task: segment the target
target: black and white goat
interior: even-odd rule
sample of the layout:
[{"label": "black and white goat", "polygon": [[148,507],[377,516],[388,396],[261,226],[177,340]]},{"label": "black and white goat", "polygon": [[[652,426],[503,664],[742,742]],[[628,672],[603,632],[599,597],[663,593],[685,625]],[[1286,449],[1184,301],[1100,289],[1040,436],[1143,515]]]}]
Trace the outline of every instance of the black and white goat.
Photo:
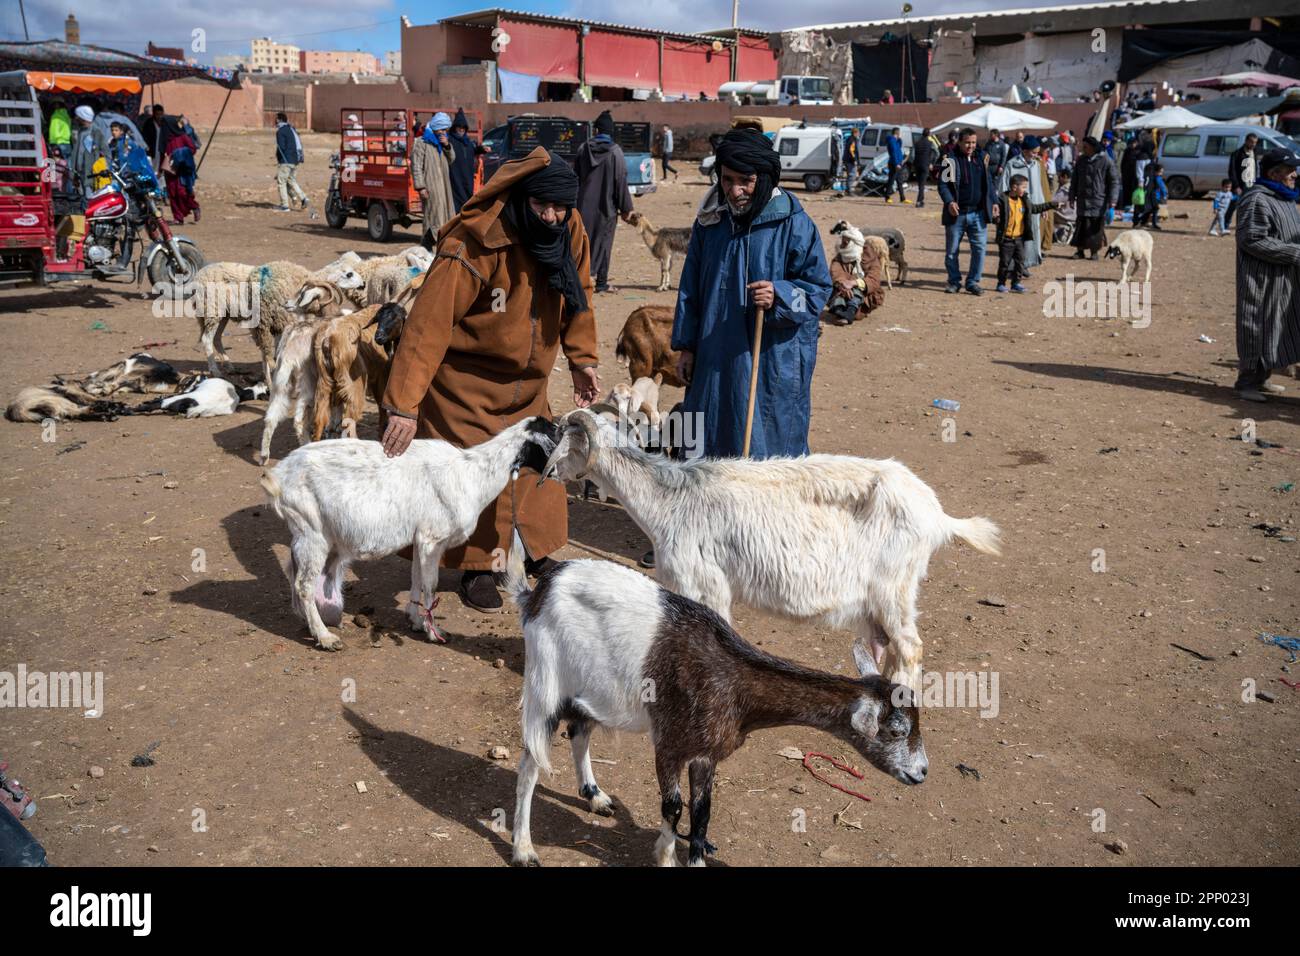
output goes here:
[{"label": "black and white goat", "polygon": [[444,642],[433,620],[439,562],[444,551],[467,541],[484,509],[499,495],[518,468],[527,466],[539,472],[558,436],[553,422],[536,416],[518,422],[487,441],[464,450],[440,440],[416,439],[400,457],[388,458],[379,442],[344,439],[315,442],[296,449],[263,475],[262,483],[277,514],[287,523],[292,534],[290,571],[294,611],[305,618],[310,632],[323,649],[340,650],[343,642],[328,631],[322,611],[334,625],[342,619],[342,580],[352,561],[378,559],[413,546],[411,588],[407,611],[412,626],[436,642]]},{"label": "black and white goat", "polygon": [[155,411],[162,411],[184,416],[189,419],[219,417],[233,414],[242,402],[266,398],[267,390],[263,383],[258,383],[251,387],[241,388],[227,380],[197,373],[182,381],[176,394],[143,402],[131,409],[130,414],[143,414]]},{"label": "black and white goat", "polygon": [[888,678],[920,691],[922,642],[916,627],[918,589],[933,553],[956,537],[987,554],[998,554],[998,527],[983,517],[960,519],[947,516],[931,488],[899,462],[820,454],[797,458],[673,461],[636,449],[605,419],[581,410],[566,415],[564,433],[547,467],[562,480],[589,479],[616,497],[654,544],[658,580],[668,588],[707,605],[729,621],[732,601],[797,619],[818,619],[835,628],[852,628]]},{"label": "black and white goat", "polygon": [[567,721],[580,794],[595,812],[610,815],[613,801],[597,786],[588,749],[594,726],[651,734],[661,801],[661,832],[654,851],[659,865],[676,866],[677,826],[683,807],[679,781],[683,769],[689,768],[690,798],[689,866],[704,866],[704,854],[714,852],[706,838],[715,768],[757,729],[790,725],[817,726],[853,747],[873,766],[906,784],[921,784],[929,769],[911,692],[880,677],[872,655],[855,647],[860,679],[820,672],[771,655],[748,644],[713,610],[669,591],[638,572],[610,562],[584,560],[559,563],[529,589],[517,540],[507,567],[507,588],[520,609],[525,645],[522,714],[524,752],[519,768],[512,860],[519,865],[539,863],[530,835],[530,805],[540,771],[550,771],[550,741],[560,721]]}]

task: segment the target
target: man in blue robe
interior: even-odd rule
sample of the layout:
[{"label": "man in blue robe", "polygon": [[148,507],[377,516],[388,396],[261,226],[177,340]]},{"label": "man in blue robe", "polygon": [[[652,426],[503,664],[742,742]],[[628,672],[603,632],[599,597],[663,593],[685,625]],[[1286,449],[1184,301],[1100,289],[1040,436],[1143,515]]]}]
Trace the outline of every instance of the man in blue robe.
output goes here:
[{"label": "man in blue robe", "polygon": [[742,455],[751,373],[751,357],[756,307],[765,309],[750,457],[801,456],[809,452],[810,389],[816,358],[820,315],[833,289],[820,235],[814,223],[791,194],[778,188],[780,161],[770,142],[757,130],[739,129],[728,132],[716,151],[720,182],[708,191],[697,214],[682,273],[671,344],[681,355],[679,371],[688,385],[682,409],[686,420],[703,424],[687,454],[725,457]]}]

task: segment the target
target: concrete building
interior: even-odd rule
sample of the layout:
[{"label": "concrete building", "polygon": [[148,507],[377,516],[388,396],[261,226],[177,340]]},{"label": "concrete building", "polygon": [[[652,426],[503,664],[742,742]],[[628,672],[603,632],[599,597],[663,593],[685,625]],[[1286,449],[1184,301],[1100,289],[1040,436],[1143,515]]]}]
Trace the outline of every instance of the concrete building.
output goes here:
[{"label": "concrete building", "polygon": [[384,58],[384,72],[388,74],[393,74],[400,75],[402,71],[402,63],[401,52],[400,51],[386,51]]},{"label": "concrete building", "polygon": [[249,66],[255,72],[288,73],[300,70],[300,50],[297,46],[276,43],[267,37],[252,40]]},{"label": "concrete building", "polygon": [[523,102],[580,100],[613,101],[697,98],[702,92],[714,100],[721,85],[731,80],[768,81],[777,76],[777,53],[766,32],[730,29],[713,33],[672,33],[629,26],[499,9],[490,9],[443,19],[436,24],[415,26],[402,17],[402,73],[412,90],[470,102]]},{"label": "concrete building", "polygon": [[359,51],[332,51],[302,50],[299,54],[298,71],[304,73],[337,73],[371,75],[383,73],[377,56]]},{"label": "concrete building", "polygon": [[1015,84],[1048,90],[1058,102],[1089,95],[1107,79],[1141,91],[1166,82],[1177,89],[1194,77],[1256,68],[1300,76],[1300,61],[1290,51],[1300,25],[1300,5],[1293,0],[1117,0],[1099,3],[814,25],[781,32],[782,74],[830,75],[840,102],[874,102],[889,88],[897,100],[935,100],[948,96],[1003,96]]}]

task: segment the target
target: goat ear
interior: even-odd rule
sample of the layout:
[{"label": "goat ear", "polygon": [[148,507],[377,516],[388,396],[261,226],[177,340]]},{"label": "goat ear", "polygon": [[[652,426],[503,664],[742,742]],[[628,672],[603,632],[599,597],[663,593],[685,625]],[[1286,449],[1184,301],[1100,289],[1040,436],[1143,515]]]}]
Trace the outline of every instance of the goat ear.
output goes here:
[{"label": "goat ear", "polygon": [[870,698],[861,698],[855,708],[850,719],[851,726],[859,733],[869,739],[875,739],[879,732],[879,717],[881,709],[881,702]]},{"label": "goat ear", "polygon": [[860,675],[866,677],[879,675],[879,671],[873,655],[869,649],[855,641],[852,646],[853,658]]}]

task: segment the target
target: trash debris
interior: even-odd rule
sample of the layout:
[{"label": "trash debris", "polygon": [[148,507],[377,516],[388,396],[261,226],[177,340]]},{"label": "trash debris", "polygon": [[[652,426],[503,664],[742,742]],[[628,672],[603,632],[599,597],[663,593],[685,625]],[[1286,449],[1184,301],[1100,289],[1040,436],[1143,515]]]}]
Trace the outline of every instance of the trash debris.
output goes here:
[{"label": "trash debris", "polygon": [[495,745],[490,748],[488,754],[489,758],[495,760],[508,760],[510,756],[509,750],[505,747],[501,745]]},{"label": "trash debris", "polygon": [[95,779],[101,779],[105,774],[105,770],[101,767],[93,764],[88,770],[88,775]]},{"label": "trash debris", "polygon": [[1115,854],[1120,855],[1127,853],[1128,849],[1127,843],[1121,839],[1117,839],[1111,843],[1106,844],[1105,848]]},{"label": "trash debris", "polygon": [[89,326],[89,330],[96,331],[109,331],[108,326],[101,320],[97,320]]},{"label": "trash debris", "polygon": [[996,595],[990,595],[978,600],[979,604],[992,607],[1003,608],[1007,606],[1006,600],[1000,596]]},{"label": "trash debris", "polygon": [[977,782],[983,780],[979,770],[968,766],[963,763],[959,763],[956,768],[960,773],[962,777],[973,776]]},{"label": "trash debris", "polygon": [[144,767],[153,766],[157,763],[151,755],[160,745],[162,741],[155,741],[148,746],[143,753],[135,755],[131,761],[131,766],[136,767]]},{"label": "trash debris", "polygon": [[1203,654],[1200,652],[1185,646],[1170,641],[1170,646],[1180,650],[1193,656],[1202,661],[1215,661],[1215,657]]},{"label": "trash debris", "polygon": [[934,399],[931,406],[948,411],[958,411],[960,408],[960,404],[958,401],[946,399]]},{"label": "trash debris", "polygon": [[912,331],[907,328],[899,326],[893,326],[891,327],[881,328],[876,331],[881,332],[894,332],[909,333]]},{"label": "trash debris", "polygon": [[80,449],[86,445],[85,440],[78,440],[56,451],[56,456],[63,455]]},{"label": "trash debris", "polygon": [[809,762],[812,758],[820,758],[829,762],[837,769],[847,773],[859,780],[864,779],[865,774],[849,765],[835,759],[825,754],[809,752],[803,755],[802,763],[805,769],[816,779],[841,792],[867,802],[871,801],[870,797],[857,791],[852,790],[825,778],[814,769]]},{"label": "trash debris", "polygon": [[357,792],[363,794],[367,793],[368,789],[364,781],[357,781],[354,785]]},{"label": "trash debris", "polygon": [[1214,339],[1204,334],[1200,334],[1198,338],[1198,342],[1209,344],[1214,343]]},{"label": "trash debris", "polygon": [[1106,454],[1115,453],[1119,451],[1119,447],[1115,446],[1100,449],[1098,453],[1101,454]]},{"label": "trash debris", "polygon": [[1293,690],[1300,689],[1300,682],[1293,682],[1288,680],[1284,678],[1278,678],[1278,681],[1289,687]]},{"label": "trash debris", "polygon": [[850,801],[842,808],[834,813],[832,818],[834,824],[847,828],[860,830],[864,829],[861,820],[849,820],[847,817],[847,812],[853,805]]},{"label": "trash debris", "polygon": [[1297,661],[1297,651],[1300,651],[1300,639],[1289,636],[1270,634],[1266,632],[1262,632],[1259,636],[1260,641],[1278,646],[1290,652],[1291,656],[1288,663],[1293,663]]},{"label": "trash debris", "polygon": [[789,759],[801,761],[804,759],[804,753],[796,747],[786,747],[776,752],[777,755]]},{"label": "trash debris", "polygon": [[1282,493],[1291,493],[1295,488],[1295,482],[1284,482],[1273,487],[1273,490]]}]

